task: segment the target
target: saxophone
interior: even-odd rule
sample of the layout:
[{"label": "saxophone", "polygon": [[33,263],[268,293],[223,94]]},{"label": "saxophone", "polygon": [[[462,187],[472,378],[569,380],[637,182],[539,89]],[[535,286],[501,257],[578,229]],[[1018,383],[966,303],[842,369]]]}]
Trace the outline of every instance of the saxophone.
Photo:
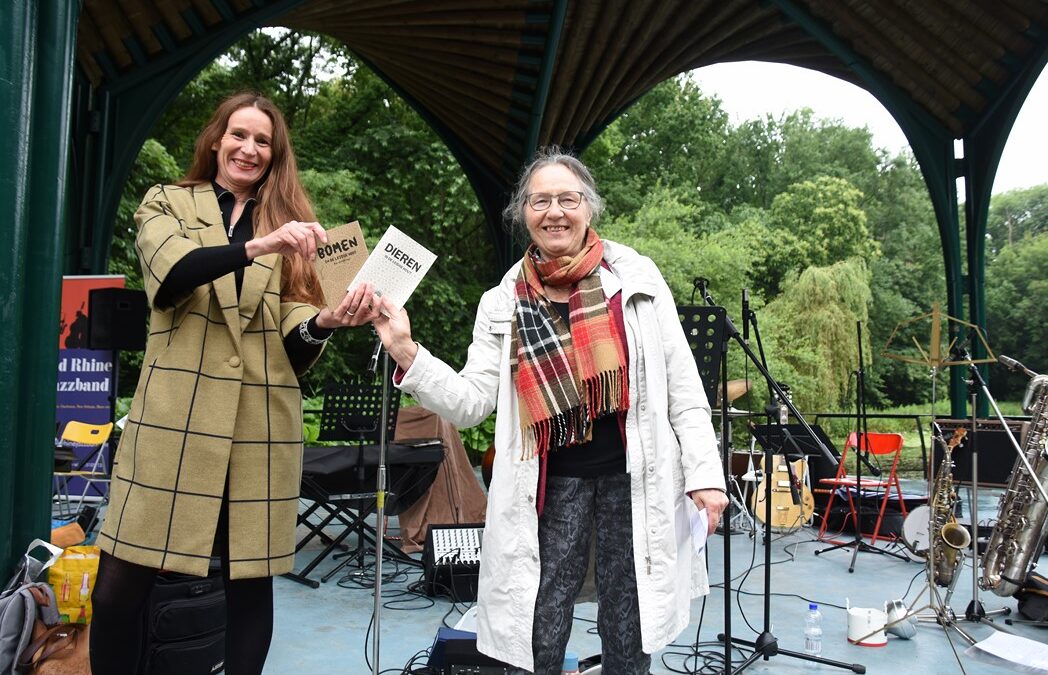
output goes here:
[{"label": "saxophone", "polygon": [[1044,527],[1048,509],[1035,484],[1035,479],[1043,482],[1048,480],[1048,459],[1046,455],[1046,429],[1048,425],[1048,375],[1035,374],[1027,386],[1022,407],[1032,418],[1020,448],[1035,473],[1031,476],[1024,463],[1017,457],[1008,487],[1000,498],[998,519],[988,540],[979,587],[1003,597],[1011,596],[1021,588],[1031,567],[1044,545],[1046,531]]},{"label": "saxophone", "polygon": [[[952,583],[957,570],[963,562],[963,551],[968,548],[971,542],[971,537],[967,529],[956,522],[955,510],[958,499],[952,476],[954,465],[952,458],[952,451],[966,435],[966,429],[958,428],[949,442],[943,442],[944,452],[935,481],[931,497],[929,533],[932,542],[930,554],[934,559],[934,580],[937,585],[948,588]],[[939,543],[944,544],[937,556]]]}]

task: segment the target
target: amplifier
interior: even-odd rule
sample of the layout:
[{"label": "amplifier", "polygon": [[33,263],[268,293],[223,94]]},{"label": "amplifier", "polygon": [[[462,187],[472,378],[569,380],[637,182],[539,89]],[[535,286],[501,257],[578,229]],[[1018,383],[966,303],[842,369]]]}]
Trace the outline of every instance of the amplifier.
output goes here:
[{"label": "amplifier", "polygon": [[[1010,480],[1012,469],[1017,461],[1017,455],[999,419],[976,419],[976,438],[978,450],[978,474],[980,486],[1007,486]],[[957,428],[967,429],[968,433],[955,448],[952,455],[955,466],[953,474],[954,480],[960,485],[971,485],[973,474],[971,420],[939,419],[936,420],[948,440]],[[1023,420],[1008,419],[1008,428],[1016,437],[1021,443]],[[942,455],[942,447],[937,443],[933,443],[933,470],[937,471]]]},{"label": "amplifier", "polygon": [[483,524],[445,525],[431,525],[427,533],[423,556],[423,589],[427,596],[448,595],[455,602],[476,601],[483,533]]}]

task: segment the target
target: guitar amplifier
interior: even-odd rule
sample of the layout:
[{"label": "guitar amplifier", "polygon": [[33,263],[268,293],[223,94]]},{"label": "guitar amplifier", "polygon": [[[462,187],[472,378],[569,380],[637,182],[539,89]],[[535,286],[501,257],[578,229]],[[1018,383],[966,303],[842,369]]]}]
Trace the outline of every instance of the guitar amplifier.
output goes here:
[{"label": "guitar amplifier", "polygon": [[455,602],[476,601],[483,533],[483,524],[465,524],[461,525],[430,525],[426,538],[423,556],[423,591],[430,597],[441,595],[450,597]]},{"label": "guitar amplifier", "polygon": [[[1010,481],[1012,471],[1017,461],[1017,455],[1005,430],[997,419],[977,419],[976,424],[976,439],[978,450],[978,474],[980,486],[1007,486]],[[953,476],[956,483],[962,485],[971,485],[973,476],[973,470],[971,420],[961,419],[936,419],[947,439],[957,428],[966,428],[968,433],[953,450],[952,457],[955,464]],[[932,470],[937,472],[943,453],[941,444],[933,442]],[[1020,443],[1024,421],[1020,420],[1007,420],[1009,429]]]}]

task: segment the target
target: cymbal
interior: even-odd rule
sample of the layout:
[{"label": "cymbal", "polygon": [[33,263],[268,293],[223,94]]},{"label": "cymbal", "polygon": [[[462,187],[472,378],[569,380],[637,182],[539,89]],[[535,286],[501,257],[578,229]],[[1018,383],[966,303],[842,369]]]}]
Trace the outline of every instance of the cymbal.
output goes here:
[{"label": "cymbal", "polygon": [[732,401],[746,395],[746,392],[749,391],[749,379],[729,379],[727,382],[727,398],[728,406],[732,405]]}]

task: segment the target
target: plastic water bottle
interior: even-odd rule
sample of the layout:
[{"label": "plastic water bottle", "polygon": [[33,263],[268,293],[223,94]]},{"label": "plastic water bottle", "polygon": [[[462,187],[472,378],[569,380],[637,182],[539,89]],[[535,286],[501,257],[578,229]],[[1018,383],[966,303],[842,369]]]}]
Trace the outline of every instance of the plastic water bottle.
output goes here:
[{"label": "plastic water bottle", "polygon": [[821,624],[822,616],[816,603],[809,603],[809,611],[805,620],[805,645],[804,649],[806,654],[814,656],[820,656],[822,647],[822,637],[823,633]]},{"label": "plastic water bottle", "polygon": [[576,653],[572,652],[566,652],[564,658],[562,668],[562,675],[580,675],[579,666],[579,659]]}]

